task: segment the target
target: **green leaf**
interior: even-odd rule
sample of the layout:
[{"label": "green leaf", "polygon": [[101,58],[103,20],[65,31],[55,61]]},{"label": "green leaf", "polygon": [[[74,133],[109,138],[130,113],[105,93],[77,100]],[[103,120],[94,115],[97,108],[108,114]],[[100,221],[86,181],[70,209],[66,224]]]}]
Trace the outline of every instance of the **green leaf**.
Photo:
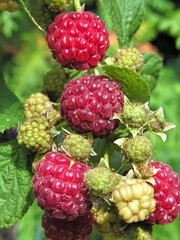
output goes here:
[{"label": "green leaf", "polygon": [[142,0],[115,0],[111,1],[107,0],[100,0],[101,3],[107,12],[111,19],[115,29],[120,47],[122,47],[125,45],[129,46],[131,39],[137,30],[140,24],[144,14],[144,1]]},{"label": "green leaf", "polygon": [[144,79],[143,80],[139,74],[127,68],[113,65],[105,65],[107,66],[102,66],[103,69],[108,76],[113,79],[119,82],[121,85],[125,95],[126,95],[131,102],[133,101],[133,100],[138,102],[145,103],[149,101],[150,97],[150,89],[148,84]]},{"label": "green leaf", "polygon": [[33,194],[32,180],[31,172],[29,168],[28,157],[28,151],[20,146],[17,141],[13,141],[7,144],[1,144],[0,147],[0,228],[5,227],[7,228],[11,226],[24,216],[28,209],[30,205],[32,205],[34,199]]},{"label": "green leaf", "polygon": [[23,122],[23,105],[18,99],[6,86],[1,73],[0,74],[0,84],[1,88],[0,101],[0,132],[3,132],[4,130],[17,125]]},{"label": "green leaf", "polygon": [[151,92],[153,91],[156,86],[158,78],[159,78],[161,69],[162,69],[163,64],[162,62],[162,58],[156,54],[154,53],[143,53],[144,63],[140,71],[142,78],[146,80],[148,83],[150,87]]}]

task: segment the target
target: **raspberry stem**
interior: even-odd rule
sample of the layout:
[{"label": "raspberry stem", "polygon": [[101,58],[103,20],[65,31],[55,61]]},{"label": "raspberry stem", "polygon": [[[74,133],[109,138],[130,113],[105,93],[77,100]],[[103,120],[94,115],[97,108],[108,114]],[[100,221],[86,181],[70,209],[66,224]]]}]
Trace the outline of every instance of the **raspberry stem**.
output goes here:
[{"label": "raspberry stem", "polygon": [[39,29],[40,30],[45,33],[45,30],[42,28],[41,27],[36,21],[33,16],[32,16],[30,12],[27,8],[23,1],[24,0],[18,0],[19,5],[20,5],[25,12],[31,20]]},{"label": "raspberry stem", "polygon": [[105,162],[107,167],[110,168],[109,161],[109,140],[107,137],[105,140],[105,146],[104,159]]},{"label": "raspberry stem", "polygon": [[79,11],[81,7],[80,0],[73,0],[74,6],[76,11]]}]

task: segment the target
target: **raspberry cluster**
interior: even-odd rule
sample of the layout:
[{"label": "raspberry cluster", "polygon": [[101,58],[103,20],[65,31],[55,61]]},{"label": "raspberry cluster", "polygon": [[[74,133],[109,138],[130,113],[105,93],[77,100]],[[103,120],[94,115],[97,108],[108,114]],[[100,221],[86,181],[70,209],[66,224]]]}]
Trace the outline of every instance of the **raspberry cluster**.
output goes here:
[{"label": "raspberry cluster", "polygon": [[164,163],[156,162],[150,162],[149,165],[151,167],[158,170],[156,174],[152,175],[156,184],[152,185],[154,189],[154,198],[156,201],[156,206],[155,210],[149,217],[147,221],[151,223],[161,224],[165,224],[172,223],[178,216],[180,209],[180,182],[177,173],[173,172],[171,168],[171,167]]},{"label": "raspberry cluster", "polygon": [[[40,0],[33,14],[38,23],[46,30],[46,42],[56,61],[62,65],[60,68],[55,67],[44,76],[43,93],[34,93],[24,101],[24,113],[25,121],[21,126],[18,133],[18,143],[37,153],[32,164],[35,174],[32,179],[35,198],[39,206],[44,212],[42,219],[42,226],[45,231],[46,238],[53,240],[86,240],[92,232],[93,223],[100,233],[111,236],[131,239],[150,239],[152,230],[152,223],[159,224],[172,223],[178,216],[180,209],[180,184],[178,176],[168,165],[157,162],[149,162],[152,154],[152,145],[150,140],[143,134],[148,131],[155,133],[165,139],[162,134],[174,126],[165,121],[162,109],[152,112],[146,103],[130,101],[124,94],[119,82],[104,75],[90,75],[94,70],[86,71],[80,75],[77,71],[64,70],[63,68],[73,69],[82,71],[94,68],[104,59],[109,46],[109,35],[103,21],[93,13],[84,11],[82,6],[78,12],[65,12],[58,15],[56,14],[67,9],[73,0]],[[125,67],[130,69],[130,73],[137,75],[144,63],[142,54],[135,48],[131,47],[125,47],[119,49],[116,56],[107,59],[106,63],[114,63],[118,68]],[[92,138],[106,137],[104,155],[97,166],[93,168],[84,164],[89,160],[90,153],[94,153],[92,149]],[[119,146],[123,155],[120,168],[127,164],[131,165],[126,176],[116,173],[110,168],[109,159],[115,151],[112,142]],[[70,133],[66,130],[67,135],[63,136],[63,131],[56,131],[66,124],[76,133]],[[128,82],[123,78],[118,80],[123,82],[124,90],[128,95],[129,87]],[[0,5],[1,12],[12,0],[4,0]],[[56,101],[60,98],[60,108],[49,100]],[[52,141],[54,135],[58,135],[57,145]],[[118,74],[115,66],[113,72],[112,77]],[[83,76],[68,81],[73,76]],[[65,120],[60,123],[61,117]],[[100,71],[107,68],[103,66]],[[78,2],[74,3],[76,8]],[[117,128],[117,133],[113,133]],[[61,151],[60,153],[53,149]]]},{"label": "raspberry cluster", "polygon": [[94,218],[91,212],[89,212],[82,216],[81,216],[73,221],[69,221],[60,219],[58,219],[51,217],[46,213],[43,215],[42,220],[42,226],[45,230],[45,235],[47,239],[56,240],[76,240],[74,239],[81,240],[85,240],[91,235],[92,231],[92,227],[94,222]]},{"label": "raspberry cluster", "polygon": [[89,212],[92,206],[90,199],[89,191],[84,182],[84,173],[90,169],[85,165],[77,162],[75,163],[65,156],[57,152],[50,152],[45,155],[45,158],[39,161],[36,165],[36,169],[37,173],[33,176],[34,191],[34,195],[37,199],[38,205],[50,216],[59,219],[66,219],[70,222],[80,216],[84,215]]},{"label": "raspberry cluster", "polygon": [[109,35],[106,29],[105,24],[102,20],[93,13],[89,12],[72,12],[70,13],[62,13],[55,17],[55,21],[49,27],[49,31],[46,35],[46,39],[49,47],[53,54],[53,56],[62,66],[70,69],[74,68],[78,70],[87,70],[94,67],[103,60],[109,47]]},{"label": "raspberry cluster", "polygon": [[62,94],[60,102],[61,102],[61,114],[69,126],[74,130],[79,133],[83,133],[92,132],[94,136],[103,136],[107,135],[113,131],[118,125],[116,121],[117,120],[113,120],[113,115],[117,112],[121,110],[123,106],[124,96],[119,83],[114,80],[109,79],[107,76],[101,75],[97,76],[93,75],[85,75],[81,78],[77,78],[71,81],[65,86],[65,90]]}]

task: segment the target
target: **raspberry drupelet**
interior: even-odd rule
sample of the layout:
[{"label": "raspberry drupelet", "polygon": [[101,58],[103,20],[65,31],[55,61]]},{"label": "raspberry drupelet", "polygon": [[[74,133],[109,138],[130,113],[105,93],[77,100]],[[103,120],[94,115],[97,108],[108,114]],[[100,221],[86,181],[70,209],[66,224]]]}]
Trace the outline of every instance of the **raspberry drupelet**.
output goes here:
[{"label": "raspberry drupelet", "polygon": [[45,159],[40,160],[36,165],[36,169],[37,173],[33,176],[34,191],[34,195],[37,199],[38,205],[50,216],[54,217],[58,219],[66,219],[69,221],[73,220],[77,217],[85,214],[91,209],[92,205],[90,200],[90,196],[89,191],[84,182],[84,173],[88,171],[92,168],[83,164],[76,162],[75,163],[65,156],[57,152],[50,152],[45,155]]},{"label": "raspberry drupelet", "polygon": [[49,47],[53,54],[53,56],[63,67],[71,69],[82,70],[87,70],[93,68],[100,62],[103,60],[109,47],[109,35],[106,29],[105,24],[100,18],[93,13],[89,12],[72,12],[70,13],[62,13],[55,17],[55,21],[49,27],[49,31],[46,35],[46,39]]},{"label": "raspberry drupelet", "polygon": [[65,91],[62,93],[60,103],[61,101],[61,114],[64,119],[70,127],[78,133],[83,133],[92,132],[94,136],[99,137],[103,137],[110,134],[112,132],[118,127],[118,120],[113,119],[114,114],[118,112],[123,108],[124,96],[123,92],[119,83],[114,80],[109,79],[107,76],[101,75],[98,76],[94,75],[85,75],[81,78],[77,78],[70,81],[65,87]]}]

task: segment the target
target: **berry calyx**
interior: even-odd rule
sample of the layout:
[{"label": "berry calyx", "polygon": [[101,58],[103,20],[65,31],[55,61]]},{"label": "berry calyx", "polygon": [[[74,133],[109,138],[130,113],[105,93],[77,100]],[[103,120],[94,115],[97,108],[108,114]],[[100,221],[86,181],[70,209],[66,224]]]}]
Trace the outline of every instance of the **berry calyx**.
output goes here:
[{"label": "berry calyx", "polygon": [[136,163],[142,162],[140,163],[147,161],[150,157],[152,153],[152,146],[151,142],[147,137],[138,135],[137,136],[133,138],[126,138],[123,144],[122,149],[124,155],[126,160],[133,162],[138,162]]},{"label": "berry calyx", "polygon": [[144,60],[142,55],[139,51],[139,50],[134,47],[126,47],[126,46],[118,50],[117,53],[114,57],[113,55],[113,59],[115,63],[116,64],[123,67],[129,68],[134,71],[139,72],[139,71],[143,65],[144,64]]},{"label": "berry calyx", "polygon": [[156,203],[155,199],[153,198],[154,194],[154,188],[144,181],[139,179],[125,179],[125,180],[121,182],[117,185],[113,191],[112,196],[112,200],[117,208],[119,217],[128,223],[143,221],[148,218],[151,213],[154,212]]},{"label": "berry calyx", "polygon": [[83,77],[71,80],[65,87],[65,92],[63,92],[60,100],[61,104],[61,114],[64,119],[70,127],[78,133],[83,133],[92,132],[94,136],[104,136],[109,134],[114,131],[114,129],[118,127],[118,121],[113,119],[113,115],[117,112],[121,110],[123,106],[124,96],[119,83],[114,80],[109,79],[107,76],[101,75],[98,76],[94,75],[84,75]]},{"label": "berry calyx", "polygon": [[73,12],[69,13],[62,13],[56,16],[55,21],[49,27],[49,31],[46,35],[46,39],[49,47],[53,54],[53,56],[63,67],[71,69],[82,70],[87,70],[94,67],[103,60],[109,47],[109,35],[106,29],[105,24],[100,18],[93,13],[89,12]]},{"label": "berry calyx", "polygon": [[41,93],[33,93],[35,94],[31,94],[24,102],[24,109],[25,107],[24,115],[26,119],[32,118],[32,117],[44,115],[46,114],[49,121],[52,125],[55,125],[60,121],[61,117],[60,113],[53,105],[49,98],[45,94]]},{"label": "berry calyx", "polygon": [[91,168],[87,166],[78,162],[74,163],[68,158],[64,155],[57,152],[50,152],[45,155],[45,158],[37,163],[36,168],[37,174],[35,174],[33,178],[34,190],[34,195],[37,199],[38,205],[47,213],[51,216],[58,219],[66,219],[69,221],[71,221],[78,217],[87,213],[91,209],[92,205],[90,200],[90,196],[89,191],[84,181],[84,173],[88,171]]},{"label": "berry calyx", "polygon": [[66,135],[63,141],[62,146],[62,151],[65,150],[65,152],[69,154],[72,157],[77,160],[82,161],[87,161],[92,149],[91,147],[92,145],[91,141],[85,138],[85,136],[78,134],[69,134],[71,135]]},{"label": "berry calyx", "polygon": [[48,119],[44,116],[35,116],[37,117],[26,119],[25,121],[20,127],[18,131],[18,137],[17,135],[18,143],[21,145],[26,145],[24,146],[34,152],[43,153],[44,153],[52,149],[52,142],[53,144],[52,136],[50,132],[50,125]]},{"label": "berry calyx", "polygon": [[60,98],[63,91],[64,91],[64,87],[65,83],[67,83],[69,79],[68,74],[67,75],[63,68],[59,68],[55,67],[45,75],[43,81],[43,86],[44,90],[52,101],[55,101]]},{"label": "berry calyx", "polygon": [[151,162],[147,165],[150,167],[159,170],[153,176],[155,182],[156,183],[151,186],[154,188],[154,198],[156,201],[156,206],[155,211],[151,214],[147,220],[149,223],[164,224],[172,223],[178,216],[180,209],[180,183],[178,175],[173,171],[172,171],[171,167],[164,163],[158,162]]},{"label": "berry calyx", "polygon": [[42,226],[45,230],[45,235],[47,239],[56,240],[73,240],[77,239],[81,240],[85,240],[91,235],[94,221],[94,218],[91,212],[87,212],[84,216],[81,216],[72,221],[68,221],[65,219],[58,219],[50,217],[47,213],[44,214],[42,218]]}]

